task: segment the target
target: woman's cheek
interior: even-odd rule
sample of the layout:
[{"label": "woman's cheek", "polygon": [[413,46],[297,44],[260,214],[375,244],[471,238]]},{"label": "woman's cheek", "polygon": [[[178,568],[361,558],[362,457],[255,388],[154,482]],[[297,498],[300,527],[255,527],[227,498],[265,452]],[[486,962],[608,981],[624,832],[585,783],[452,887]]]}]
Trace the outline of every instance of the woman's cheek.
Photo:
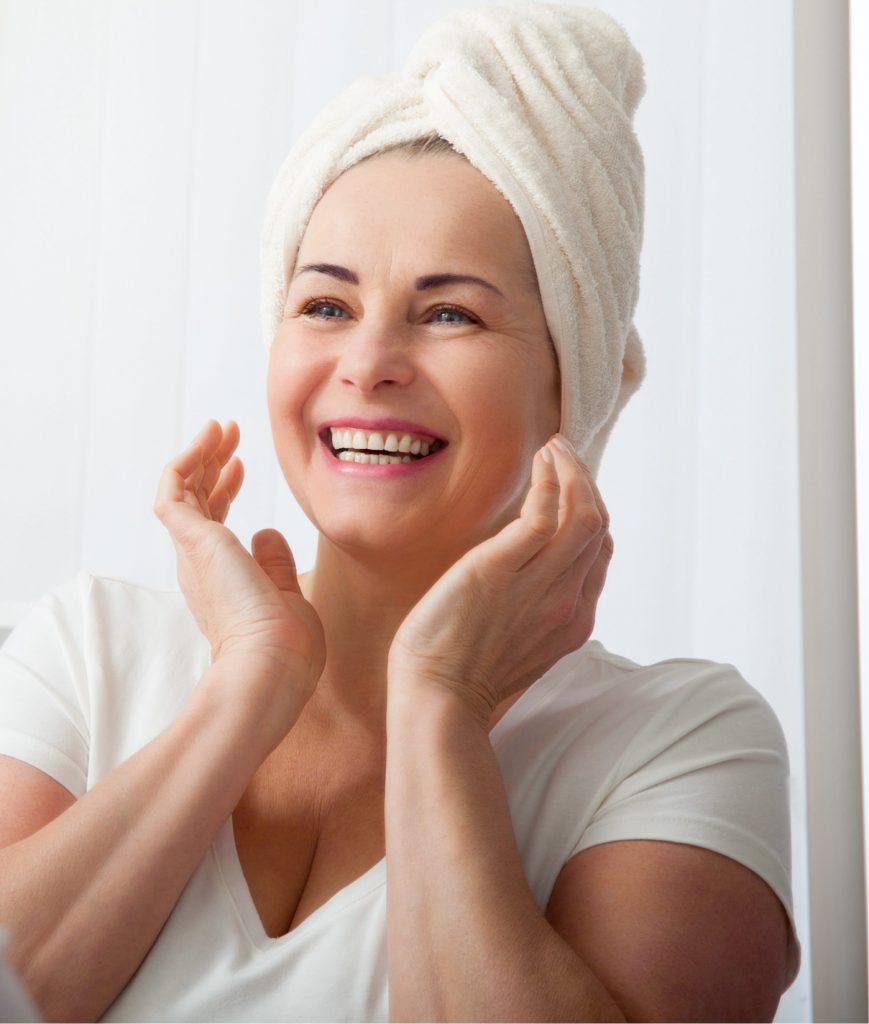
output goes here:
[{"label": "woman's cheek", "polygon": [[317,392],[322,376],[322,369],[315,362],[292,358],[285,349],[270,362],[267,384],[267,402],[275,450],[287,481],[292,487],[292,477],[314,456],[317,443],[316,425],[308,412],[312,398]]}]

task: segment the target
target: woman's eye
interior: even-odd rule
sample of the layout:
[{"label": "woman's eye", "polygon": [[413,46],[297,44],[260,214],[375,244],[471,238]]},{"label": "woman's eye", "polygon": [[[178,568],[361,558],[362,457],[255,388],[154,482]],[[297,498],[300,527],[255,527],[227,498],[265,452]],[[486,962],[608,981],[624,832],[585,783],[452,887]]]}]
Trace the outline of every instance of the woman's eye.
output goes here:
[{"label": "woman's eye", "polygon": [[337,310],[338,314],[342,314],[344,312],[342,308],[331,302],[324,300],[314,300],[306,305],[302,310],[303,314],[313,316],[324,319],[337,319],[337,316],[330,314],[322,315],[319,311],[323,309],[332,310]]},{"label": "woman's eye", "polygon": [[[340,319],[345,312],[342,307],[331,301],[319,299],[309,302],[302,309],[302,314],[319,319]],[[430,315],[435,318],[436,323],[456,323],[469,322],[474,323],[479,322],[472,315],[457,307],[449,306],[441,306],[434,309]],[[449,319],[437,319],[445,314]]]},{"label": "woman's eye", "polygon": [[[444,313],[465,318],[469,322],[476,322],[476,319],[461,309],[449,306],[442,306],[433,311],[433,315],[437,317]],[[463,322],[454,320],[439,320],[440,323]]]}]

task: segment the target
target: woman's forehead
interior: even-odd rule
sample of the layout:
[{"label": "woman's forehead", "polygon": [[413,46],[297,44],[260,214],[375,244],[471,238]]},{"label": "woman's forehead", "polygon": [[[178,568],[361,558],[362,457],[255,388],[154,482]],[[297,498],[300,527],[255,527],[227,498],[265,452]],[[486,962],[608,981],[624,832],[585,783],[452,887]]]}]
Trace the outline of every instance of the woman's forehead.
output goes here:
[{"label": "woman's forehead", "polygon": [[313,211],[300,246],[298,263],[328,258],[339,263],[353,258],[378,260],[392,257],[415,262],[462,265],[466,273],[486,267],[490,274],[522,275],[529,250],[522,225],[509,203],[483,175],[463,159],[442,155],[409,158],[401,154],[384,154],[350,169],[331,185]]}]

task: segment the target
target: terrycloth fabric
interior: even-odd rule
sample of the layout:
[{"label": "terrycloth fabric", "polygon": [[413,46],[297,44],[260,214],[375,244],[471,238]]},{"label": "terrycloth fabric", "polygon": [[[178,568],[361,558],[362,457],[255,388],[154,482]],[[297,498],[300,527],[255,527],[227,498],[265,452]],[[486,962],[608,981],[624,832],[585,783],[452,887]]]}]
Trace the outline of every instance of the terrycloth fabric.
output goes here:
[{"label": "terrycloth fabric", "polygon": [[537,274],[546,321],[560,362],[562,382],[562,432],[571,439],[595,475],[613,424],[645,376],[645,355],[632,320],[637,301],[643,221],[643,160],[631,119],[645,88],[642,61],[621,27],[601,11],[557,4],[523,2],[461,10],[430,26],[413,49],[403,71],[360,78],[327,105],[292,147],[270,191],[262,237],[262,328],[269,346],[280,322],[301,239],[316,202],[339,175],[365,157],[387,147],[437,132],[493,182],[514,208],[525,229]]}]

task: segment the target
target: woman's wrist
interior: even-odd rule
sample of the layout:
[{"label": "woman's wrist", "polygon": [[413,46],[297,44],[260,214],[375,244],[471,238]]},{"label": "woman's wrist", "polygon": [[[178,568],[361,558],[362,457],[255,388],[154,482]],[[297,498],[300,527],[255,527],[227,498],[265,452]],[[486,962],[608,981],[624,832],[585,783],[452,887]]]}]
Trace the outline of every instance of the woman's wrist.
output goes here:
[{"label": "woman's wrist", "polygon": [[254,749],[261,748],[262,759],[268,756],[288,733],[298,719],[314,688],[297,682],[288,668],[271,657],[253,652],[234,652],[222,656],[213,662],[204,673],[192,695],[189,707],[191,712],[216,717],[226,722],[226,727],[241,743]]},{"label": "woman's wrist", "polygon": [[432,712],[445,715],[472,719],[488,732],[492,708],[486,701],[478,697],[475,690],[455,687],[433,677],[410,665],[401,666],[397,663],[389,667],[387,697],[388,716],[399,723],[406,717],[415,718],[422,717],[429,718]]}]

